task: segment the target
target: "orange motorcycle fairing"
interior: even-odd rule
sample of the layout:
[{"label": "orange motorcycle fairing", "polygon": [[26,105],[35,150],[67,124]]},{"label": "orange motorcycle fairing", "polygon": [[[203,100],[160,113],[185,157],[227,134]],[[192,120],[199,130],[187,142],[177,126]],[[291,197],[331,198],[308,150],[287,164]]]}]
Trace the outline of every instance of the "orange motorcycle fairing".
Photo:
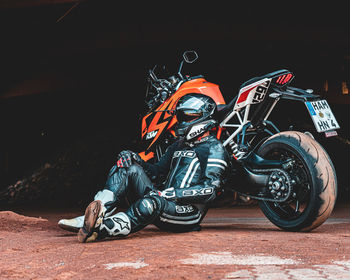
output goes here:
[{"label": "orange motorcycle fairing", "polygon": [[145,161],[150,159],[155,155],[149,156],[154,144],[168,132],[175,138],[174,130],[173,129],[177,121],[176,117],[172,113],[179,99],[183,96],[190,93],[197,93],[209,96],[217,103],[217,105],[225,104],[225,101],[220,90],[218,85],[208,82],[203,78],[197,78],[183,83],[176,92],[167,98],[157,109],[143,117],[142,121],[141,142],[143,145],[144,151],[140,155]]}]

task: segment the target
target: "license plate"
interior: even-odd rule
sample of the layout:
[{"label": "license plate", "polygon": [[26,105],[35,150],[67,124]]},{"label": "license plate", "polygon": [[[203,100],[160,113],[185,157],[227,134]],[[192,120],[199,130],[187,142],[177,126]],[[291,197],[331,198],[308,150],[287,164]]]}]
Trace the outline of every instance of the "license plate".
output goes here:
[{"label": "license plate", "polygon": [[339,129],[340,127],[336,119],[331,110],[331,109],[326,100],[317,100],[319,101],[305,102],[305,103],[308,110],[315,126],[317,130],[317,132],[324,132],[336,129]]}]

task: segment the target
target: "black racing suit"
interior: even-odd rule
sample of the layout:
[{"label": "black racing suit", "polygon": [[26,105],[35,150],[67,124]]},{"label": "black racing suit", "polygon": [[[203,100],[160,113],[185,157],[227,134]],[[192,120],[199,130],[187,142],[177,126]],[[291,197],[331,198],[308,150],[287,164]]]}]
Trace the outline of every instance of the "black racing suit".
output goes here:
[{"label": "black racing suit", "polygon": [[[106,188],[114,193],[115,197],[114,201],[105,204],[106,207],[112,207],[119,204],[122,199],[126,197],[131,206],[125,212],[131,222],[131,232],[135,232],[152,223],[162,229],[171,231],[180,232],[199,230],[199,225],[208,210],[207,204],[215,199],[218,193],[222,188],[225,172],[228,166],[228,156],[222,144],[213,136],[208,136],[192,144],[187,144],[179,140],[167,148],[166,152],[156,164],[152,164],[142,161],[140,165],[136,163],[127,168],[119,168],[113,165],[106,183]],[[152,182],[163,181],[162,188],[156,188]]]}]

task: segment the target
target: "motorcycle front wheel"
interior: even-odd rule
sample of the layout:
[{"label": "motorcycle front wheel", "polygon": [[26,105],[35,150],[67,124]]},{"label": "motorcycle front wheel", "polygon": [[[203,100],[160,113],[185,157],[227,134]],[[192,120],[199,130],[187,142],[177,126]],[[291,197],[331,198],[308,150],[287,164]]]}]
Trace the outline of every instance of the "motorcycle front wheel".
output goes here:
[{"label": "motorcycle front wheel", "polygon": [[262,211],[271,222],[280,228],[289,231],[310,231],[316,228],[325,222],[332,212],[335,204],[337,193],[337,182],[335,170],[332,161],[327,153],[320,144],[309,136],[301,132],[295,131],[285,131],[272,136],[264,142],[258,150],[258,154],[262,157],[268,159],[286,160],[289,159],[293,160],[293,165],[288,171],[292,181],[291,188],[292,188],[290,196],[287,201],[281,203],[265,201],[259,201],[259,205]]}]

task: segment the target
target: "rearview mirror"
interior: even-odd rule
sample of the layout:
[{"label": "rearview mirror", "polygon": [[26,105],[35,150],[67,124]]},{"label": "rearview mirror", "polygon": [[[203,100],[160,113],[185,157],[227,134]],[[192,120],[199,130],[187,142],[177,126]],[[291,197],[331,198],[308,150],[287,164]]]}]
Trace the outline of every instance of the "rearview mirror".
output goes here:
[{"label": "rearview mirror", "polygon": [[188,63],[192,63],[198,59],[198,54],[194,51],[185,51],[183,55],[184,61]]}]

